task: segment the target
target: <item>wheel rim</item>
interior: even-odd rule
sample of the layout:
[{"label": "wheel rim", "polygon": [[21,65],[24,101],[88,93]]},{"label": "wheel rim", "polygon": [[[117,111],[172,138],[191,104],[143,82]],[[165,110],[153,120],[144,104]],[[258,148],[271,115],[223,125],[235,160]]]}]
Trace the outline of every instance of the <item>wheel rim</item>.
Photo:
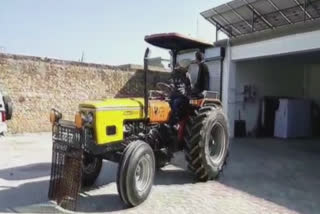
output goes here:
[{"label": "wheel rim", "polygon": [[135,182],[138,193],[140,195],[147,190],[151,182],[152,172],[152,163],[151,158],[149,154],[145,154],[139,161],[135,170]]},{"label": "wheel rim", "polygon": [[215,164],[220,164],[224,156],[225,150],[225,146],[226,140],[224,127],[219,123],[215,123],[212,128],[210,133],[209,146],[209,152],[211,161]]},{"label": "wheel rim", "polygon": [[98,158],[89,157],[85,157],[83,163],[83,169],[86,174],[90,174],[94,172],[96,167],[98,163]]}]

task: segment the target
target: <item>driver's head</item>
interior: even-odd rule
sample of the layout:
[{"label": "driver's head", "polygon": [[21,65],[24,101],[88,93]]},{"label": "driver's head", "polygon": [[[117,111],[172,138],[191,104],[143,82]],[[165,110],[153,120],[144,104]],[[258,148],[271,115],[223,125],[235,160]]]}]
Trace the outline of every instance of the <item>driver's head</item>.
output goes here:
[{"label": "driver's head", "polygon": [[197,51],[195,55],[196,61],[197,63],[201,63],[204,59],[204,54],[202,53],[203,52]]}]

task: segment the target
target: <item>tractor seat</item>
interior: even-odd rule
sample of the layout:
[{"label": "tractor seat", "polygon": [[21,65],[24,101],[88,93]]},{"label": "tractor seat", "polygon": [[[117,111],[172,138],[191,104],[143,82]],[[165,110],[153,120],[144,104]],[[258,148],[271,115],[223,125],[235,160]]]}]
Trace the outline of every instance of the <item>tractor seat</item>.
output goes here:
[{"label": "tractor seat", "polygon": [[191,99],[205,99],[203,98],[210,99],[219,99],[219,92],[213,91],[204,91],[201,93],[193,94],[191,95]]},{"label": "tractor seat", "polygon": [[219,92],[215,91],[204,91],[202,92],[203,98],[212,99],[219,99],[220,95]]}]

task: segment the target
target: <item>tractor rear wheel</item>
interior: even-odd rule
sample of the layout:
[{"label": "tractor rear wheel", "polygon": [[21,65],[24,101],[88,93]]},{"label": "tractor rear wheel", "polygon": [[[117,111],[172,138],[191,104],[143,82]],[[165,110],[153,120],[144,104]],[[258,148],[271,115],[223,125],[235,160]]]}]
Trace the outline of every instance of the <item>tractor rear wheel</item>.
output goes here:
[{"label": "tractor rear wheel", "polygon": [[227,120],[221,108],[209,107],[203,107],[193,116],[191,117],[186,126],[185,137],[185,154],[189,169],[194,173],[198,181],[204,181],[216,179],[222,171],[228,155],[229,140]]},{"label": "tractor rear wheel", "polygon": [[145,142],[140,140],[137,140],[132,142],[127,146],[122,155],[118,170],[117,179],[117,187],[120,197],[124,203],[131,207],[137,206],[146,200],[151,190],[153,184],[155,171],[155,159],[153,151],[151,147]]},{"label": "tractor rear wheel", "polygon": [[87,187],[88,187],[92,186],[95,182],[100,173],[102,166],[102,159],[97,157],[92,156],[88,154],[84,154],[82,170],[82,186]]}]

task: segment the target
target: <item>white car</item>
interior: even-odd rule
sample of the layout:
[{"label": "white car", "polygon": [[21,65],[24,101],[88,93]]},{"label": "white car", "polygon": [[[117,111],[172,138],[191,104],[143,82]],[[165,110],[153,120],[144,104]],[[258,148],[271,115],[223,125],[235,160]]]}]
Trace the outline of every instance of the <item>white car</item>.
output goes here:
[{"label": "white car", "polygon": [[7,96],[3,96],[0,92],[0,135],[4,135],[7,131],[7,126],[6,121],[11,119],[12,115],[12,104],[11,99]]}]

